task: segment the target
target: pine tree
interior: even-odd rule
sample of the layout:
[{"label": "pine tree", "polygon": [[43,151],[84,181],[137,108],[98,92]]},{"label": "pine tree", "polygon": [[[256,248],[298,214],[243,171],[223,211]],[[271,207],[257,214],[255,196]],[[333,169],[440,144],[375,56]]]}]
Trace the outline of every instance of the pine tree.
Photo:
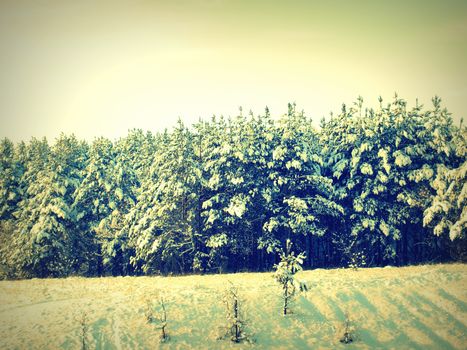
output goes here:
[{"label": "pine tree", "polygon": [[21,198],[21,190],[20,185],[21,177],[24,171],[18,159],[14,145],[9,139],[3,139],[0,144],[0,219],[2,222],[6,220],[12,220],[14,217],[13,213],[17,210],[17,205]]},{"label": "pine tree", "polygon": [[302,113],[296,112],[294,105],[289,105],[289,113],[279,120],[276,133],[277,140],[271,158],[268,163],[268,182],[263,193],[266,199],[267,220],[263,227],[265,233],[261,242],[261,246],[266,248],[268,252],[272,252],[286,240],[292,238],[296,240],[304,236],[322,236],[329,231],[328,223],[331,219],[335,219],[343,214],[343,208],[332,200],[332,180],[322,174],[323,160],[320,154],[318,136],[311,126],[311,121]]},{"label": "pine tree", "polygon": [[291,250],[292,244],[291,240],[286,240],[286,249],[279,252],[280,262],[275,267],[274,279],[282,286],[283,311],[283,315],[290,313],[290,305],[297,291],[297,288],[300,289],[300,285],[297,286],[297,282],[294,275],[302,270],[303,261],[305,257],[304,253],[300,253],[296,257],[294,252]]},{"label": "pine tree", "polygon": [[20,276],[35,276],[42,277],[67,275],[74,271],[76,260],[83,252],[76,248],[80,241],[76,227],[76,219],[72,210],[73,194],[80,182],[80,168],[86,155],[85,147],[73,136],[69,137],[62,134],[51,150],[48,149],[46,140],[38,144],[35,140],[31,144],[31,160],[27,165],[26,175],[34,178],[34,181],[29,183],[26,197],[20,202],[20,211],[18,219],[18,233],[13,242],[11,261],[19,271]]},{"label": "pine tree", "polygon": [[432,195],[430,183],[436,174],[437,164],[456,162],[453,152],[452,135],[452,120],[446,110],[440,107],[440,99],[434,98],[434,109],[424,112],[419,104],[409,111],[406,102],[396,96],[393,102],[384,107],[380,98],[381,107],[377,110],[363,110],[363,100],[359,99],[356,104],[349,109],[345,107],[340,115],[334,117],[325,126],[321,133],[327,166],[326,171],[334,178],[335,198],[346,210],[345,223],[334,236],[343,251],[348,251],[347,258],[361,253],[374,259],[376,264],[387,262],[406,262],[413,255],[407,252],[416,243],[431,239],[422,228],[423,211],[427,206]]},{"label": "pine tree", "polygon": [[452,240],[465,238],[467,226],[467,160],[460,167],[453,169],[448,169],[440,165],[436,179],[432,183],[433,187],[437,192],[430,207],[425,210],[423,222],[425,226],[434,226],[434,233],[439,236],[445,232],[449,233],[449,238]]},{"label": "pine tree", "polygon": [[200,258],[202,243],[201,234],[197,221],[198,217],[197,213],[199,202],[199,192],[197,188],[201,179],[201,174],[194,151],[194,138],[192,133],[179,121],[172,134],[164,134],[160,140],[161,144],[155,157],[155,162],[152,169],[152,176],[142,185],[137,205],[129,215],[128,219],[130,223],[129,233],[135,248],[135,255],[132,261],[135,266],[141,266],[142,270],[146,272],[152,271],[171,272],[175,271],[200,270],[203,264]]},{"label": "pine tree", "polygon": [[123,141],[115,147],[108,139],[102,138],[95,140],[90,150],[90,156],[86,168],[82,170],[84,178],[81,185],[75,193],[74,207],[91,254],[88,258],[91,269],[95,271],[100,275],[108,273],[115,275],[130,274],[132,270],[130,263],[130,257],[133,253],[129,243],[128,233],[125,229],[125,216],[135,204],[136,198],[136,190],[138,183],[136,176],[127,159],[128,155],[121,150]]}]

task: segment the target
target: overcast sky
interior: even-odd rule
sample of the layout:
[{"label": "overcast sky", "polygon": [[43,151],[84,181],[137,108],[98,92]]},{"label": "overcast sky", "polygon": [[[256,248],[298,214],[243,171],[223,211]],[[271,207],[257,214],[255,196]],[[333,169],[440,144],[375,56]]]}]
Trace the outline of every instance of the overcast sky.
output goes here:
[{"label": "overcast sky", "polygon": [[154,131],[174,126],[178,116],[188,124],[213,115],[236,115],[239,106],[259,114],[268,105],[273,115],[285,114],[288,102],[294,102],[317,122],[331,111],[338,112],[343,102],[350,104],[361,94],[368,106],[378,106],[377,96],[390,100],[396,91],[413,106],[416,96],[425,105],[430,104],[432,96],[439,95],[457,122],[467,113],[467,1],[292,1],[242,0],[147,1],[1,0],[0,5],[0,136],[16,141],[45,136],[52,141],[62,131],[90,140],[97,136],[116,138],[125,135],[131,127]]}]

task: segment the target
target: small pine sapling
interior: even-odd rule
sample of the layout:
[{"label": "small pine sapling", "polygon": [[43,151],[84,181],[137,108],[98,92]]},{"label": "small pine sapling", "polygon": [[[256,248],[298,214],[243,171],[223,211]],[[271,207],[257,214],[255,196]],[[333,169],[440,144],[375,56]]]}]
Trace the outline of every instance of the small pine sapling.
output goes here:
[{"label": "small pine sapling", "polygon": [[[286,251],[280,250],[279,254],[281,261],[274,266],[276,270],[274,274],[274,277],[278,283],[282,286],[283,312],[284,316],[290,313],[290,305],[295,295],[297,288],[297,283],[295,279],[295,274],[302,270],[303,260],[306,258],[304,253],[300,253],[296,257],[294,252],[291,249],[292,244],[289,238],[286,242]],[[299,285],[299,290],[307,290],[305,283]]]},{"label": "small pine sapling", "polygon": [[167,315],[164,298],[160,296],[159,300],[159,304],[160,308],[159,312],[157,316],[154,315],[152,303],[148,299],[147,303],[147,307],[145,315],[148,323],[155,325],[155,328],[161,331],[160,337],[160,341],[165,342],[169,340],[169,337],[166,330],[167,324]]},{"label": "small pine sapling", "polygon": [[79,321],[81,328],[80,337],[81,335],[81,346],[82,350],[84,350],[88,349],[88,344],[87,340],[88,332],[88,322],[87,313],[84,311],[83,311],[79,320]]},{"label": "small pine sapling", "polygon": [[146,299],[146,306],[145,315],[147,323],[151,323],[154,317],[153,315],[153,311],[152,302],[148,299]]},{"label": "small pine sapling", "polygon": [[224,298],[224,303],[226,307],[226,313],[228,322],[227,331],[225,336],[229,336],[232,342],[239,343],[247,339],[244,330],[246,322],[242,316],[240,308],[240,304],[241,302],[238,295],[238,290],[232,283],[230,287],[226,292]]},{"label": "small pine sapling", "polygon": [[345,317],[344,332],[343,336],[339,339],[340,342],[346,344],[352,343],[354,341],[354,337],[353,332],[350,325],[350,320],[348,314],[346,313]]}]

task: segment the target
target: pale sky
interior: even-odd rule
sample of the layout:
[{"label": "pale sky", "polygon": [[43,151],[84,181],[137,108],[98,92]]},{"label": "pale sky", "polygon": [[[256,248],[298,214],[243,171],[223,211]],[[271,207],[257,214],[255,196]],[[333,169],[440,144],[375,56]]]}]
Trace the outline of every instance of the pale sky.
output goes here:
[{"label": "pale sky", "polygon": [[90,140],[100,135],[113,139],[124,136],[133,128],[155,131],[174,126],[178,116],[188,124],[213,115],[236,116],[239,106],[260,114],[267,104],[273,115],[285,114],[288,102],[294,102],[318,123],[320,118],[339,111],[342,103],[350,104],[361,94],[369,106],[377,106],[378,95],[389,101],[396,92],[413,106],[418,96],[420,102],[429,105],[434,95],[439,95],[457,122],[467,113],[467,1],[374,1],[361,1],[185,0],[157,1],[0,0],[0,136],[16,141],[45,136],[51,141],[63,131]]}]

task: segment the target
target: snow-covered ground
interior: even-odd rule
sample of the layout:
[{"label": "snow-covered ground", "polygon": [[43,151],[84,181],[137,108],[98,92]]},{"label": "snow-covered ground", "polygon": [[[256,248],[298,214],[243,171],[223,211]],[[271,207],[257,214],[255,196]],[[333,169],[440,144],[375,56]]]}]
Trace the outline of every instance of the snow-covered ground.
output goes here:
[{"label": "snow-covered ground", "polygon": [[[155,348],[180,349],[249,349],[340,349],[467,349],[467,265],[455,264],[392,268],[317,270],[300,272],[298,278],[307,282],[310,287],[308,292],[297,295],[291,315],[281,316],[280,286],[273,280],[272,273],[246,273],[219,275],[171,277],[142,277],[42,279],[0,282],[0,349],[81,349],[82,343],[80,319],[86,314],[88,331],[87,344],[90,349],[151,349]],[[242,301],[240,305],[246,316],[248,333],[252,342],[235,344],[226,339],[218,340],[226,323],[225,310],[222,298],[230,282],[236,286]],[[147,303],[153,303],[154,315],[158,314],[158,300],[161,295],[165,300],[170,340],[163,344],[158,343],[160,331],[146,321]],[[346,345],[339,343],[347,313],[356,339],[354,343]]]}]

